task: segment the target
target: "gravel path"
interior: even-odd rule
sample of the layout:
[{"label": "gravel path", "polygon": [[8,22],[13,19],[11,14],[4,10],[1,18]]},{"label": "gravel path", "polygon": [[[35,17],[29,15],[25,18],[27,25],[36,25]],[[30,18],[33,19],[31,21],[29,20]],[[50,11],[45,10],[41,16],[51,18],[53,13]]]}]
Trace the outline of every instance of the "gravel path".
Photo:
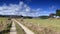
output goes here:
[{"label": "gravel path", "polygon": [[10,34],[17,34],[16,31],[16,29],[14,21],[13,20],[12,26],[10,32]]},{"label": "gravel path", "polygon": [[13,21],[17,22],[23,29],[24,30],[26,34],[34,34],[34,32],[33,32],[23,25],[16,20],[14,18]]}]

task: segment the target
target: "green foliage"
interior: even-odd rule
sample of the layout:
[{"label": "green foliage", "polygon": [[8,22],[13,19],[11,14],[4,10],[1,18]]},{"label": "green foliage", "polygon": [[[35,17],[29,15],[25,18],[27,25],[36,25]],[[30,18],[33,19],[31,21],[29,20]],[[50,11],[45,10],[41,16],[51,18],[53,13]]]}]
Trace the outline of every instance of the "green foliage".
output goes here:
[{"label": "green foliage", "polygon": [[16,23],[15,22],[16,26],[17,34],[26,34],[22,28]]},{"label": "green foliage", "polygon": [[6,17],[2,18],[4,17],[0,17],[0,31],[1,29],[0,34],[9,34],[12,23],[11,20],[9,22],[8,18],[4,18]]},{"label": "green foliage", "polygon": [[48,19],[50,17],[48,16],[41,16],[38,18],[44,19]]},{"label": "green foliage", "polygon": [[56,16],[60,16],[60,10],[56,10]]}]

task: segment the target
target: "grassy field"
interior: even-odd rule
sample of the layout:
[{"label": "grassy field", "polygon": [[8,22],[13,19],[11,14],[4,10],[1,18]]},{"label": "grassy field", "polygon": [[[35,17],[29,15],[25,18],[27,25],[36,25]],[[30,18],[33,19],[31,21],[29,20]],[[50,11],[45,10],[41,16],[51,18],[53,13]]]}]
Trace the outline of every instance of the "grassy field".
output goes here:
[{"label": "grassy field", "polygon": [[18,34],[26,34],[22,28],[16,23],[15,22],[17,33]]},{"label": "grassy field", "polygon": [[9,30],[11,26],[11,22],[12,21],[8,20],[8,18],[4,18],[6,17],[2,18],[4,17],[0,17],[0,34],[9,34]]},{"label": "grassy field", "polygon": [[60,19],[24,19],[25,22],[29,23],[30,22],[39,26],[50,28],[54,29],[52,30],[60,31]]},{"label": "grassy field", "polygon": [[[49,29],[49,30],[51,31],[51,30],[55,32],[60,32],[60,19],[24,19],[24,21],[22,23],[27,26],[28,28],[32,29],[32,30],[35,29],[34,31],[35,31],[35,34],[37,31],[36,30],[38,30],[40,26],[41,28],[47,28],[44,30]],[[21,22],[20,19],[19,20]],[[32,27],[31,24],[32,24]],[[50,29],[52,29],[50,30]],[[30,26],[31,26],[31,27]],[[34,28],[33,28],[34,27]],[[60,33],[59,34],[60,34]]]},{"label": "grassy field", "polygon": [[6,22],[7,18],[4,18],[0,17],[0,25],[1,31],[3,28],[5,24],[6,26]]}]

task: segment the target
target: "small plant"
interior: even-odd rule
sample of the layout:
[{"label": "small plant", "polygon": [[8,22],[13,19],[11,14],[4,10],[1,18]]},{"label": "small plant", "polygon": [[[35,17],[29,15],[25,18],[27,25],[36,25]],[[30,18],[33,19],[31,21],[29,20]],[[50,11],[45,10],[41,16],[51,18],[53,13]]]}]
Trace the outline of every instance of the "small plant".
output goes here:
[{"label": "small plant", "polygon": [[7,19],[5,26],[3,22],[2,24],[2,20],[1,23],[4,27],[2,28],[4,28],[1,32],[0,30],[0,34],[7,34],[11,31],[10,30],[12,24],[11,19],[9,22]]}]

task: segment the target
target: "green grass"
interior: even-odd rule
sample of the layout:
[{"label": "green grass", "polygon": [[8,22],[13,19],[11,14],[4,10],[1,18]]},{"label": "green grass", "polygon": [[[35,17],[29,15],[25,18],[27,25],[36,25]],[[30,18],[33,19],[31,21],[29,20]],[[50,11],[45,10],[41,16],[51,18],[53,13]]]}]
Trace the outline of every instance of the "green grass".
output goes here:
[{"label": "green grass", "polygon": [[16,23],[15,22],[16,26],[17,34],[25,34],[24,30]]},{"label": "green grass", "polygon": [[0,17],[0,26],[3,26],[1,27],[0,28],[1,28],[0,31],[5,24],[6,26],[6,22],[7,18],[4,18]]},{"label": "green grass", "polygon": [[60,19],[24,19],[24,22],[31,23],[44,27],[49,28],[55,31],[59,31],[60,33]]},{"label": "green grass", "polygon": [[0,18],[0,34],[9,34],[10,27],[11,25],[10,26],[11,23],[12,22],[7,19],[9,18],[1,17]]}]

